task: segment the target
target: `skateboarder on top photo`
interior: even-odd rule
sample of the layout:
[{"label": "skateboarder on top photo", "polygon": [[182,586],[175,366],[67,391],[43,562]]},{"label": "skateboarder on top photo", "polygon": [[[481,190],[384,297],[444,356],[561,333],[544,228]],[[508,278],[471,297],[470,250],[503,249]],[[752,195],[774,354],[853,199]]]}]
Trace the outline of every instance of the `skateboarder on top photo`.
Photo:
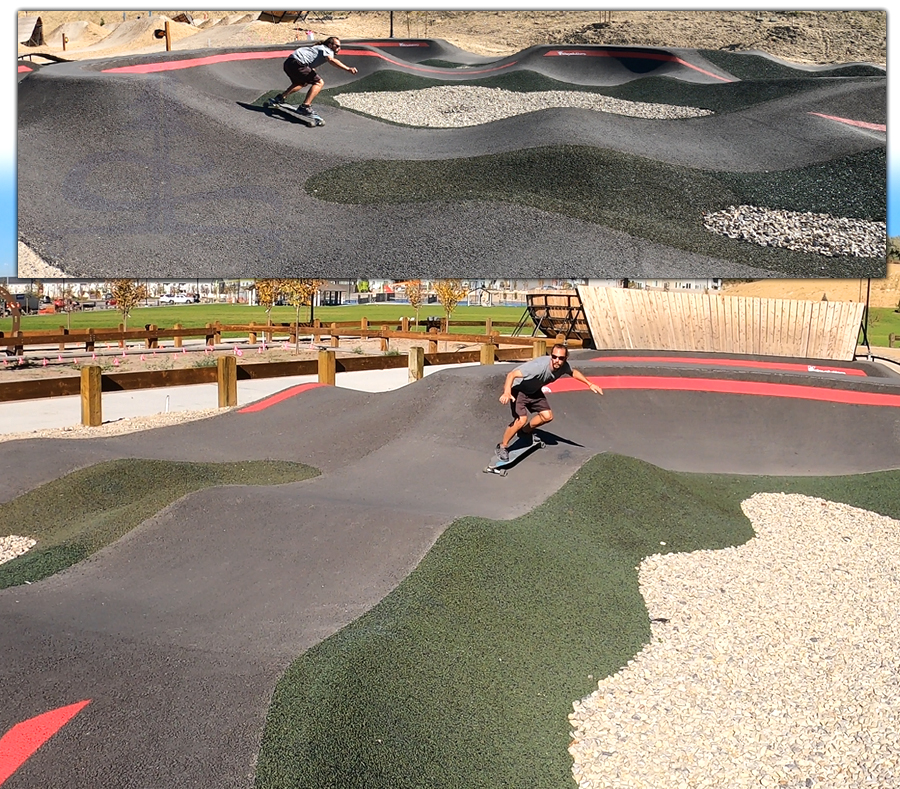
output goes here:
[{"label": "skateboarder on top photo", "polygon": [[510,404],[512,419],[496,449],[497,456],[502,462],[509,459],[508,447],[517,433],[532,435],[537,427],[549,423],[554,417],[542,387],[567,374],[588,386],[592,392],[603,395],[602,388],[592,383],[579,371],[571,367],[568,361],[568,347],[557,343],[551,350],[550,354],[530,360],[518,366],[506,376],[503,392],[499,399],[502,404]]},{"label": "skateboarder on top photo", "polygon": [[358,70],[354,67],[349,67],[334,57],[341,48],[341,42],[337,37],[331,36],[322,43],[310,46],[305,45],[298,48],[287,57],[283,65],[284,70],[291,82],[290,87],[282,93],[267,100],[265,106],[286,103],[287,97],[304,87],[309,86],[305,101],[296,109],[300,114],[310,116],[314,114],[310,106],[324,85],[324,81],[315,69],[326,62],[351,73],[356,74]]}]

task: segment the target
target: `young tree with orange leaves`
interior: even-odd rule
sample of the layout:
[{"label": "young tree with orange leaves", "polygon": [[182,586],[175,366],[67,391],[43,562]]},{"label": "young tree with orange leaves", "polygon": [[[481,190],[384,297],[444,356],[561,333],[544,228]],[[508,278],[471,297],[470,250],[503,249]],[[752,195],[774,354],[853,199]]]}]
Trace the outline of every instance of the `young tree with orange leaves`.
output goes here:
[{"label": "young tree with orange leaves", "polygon": [[143,300],[147,298],[147,286],[132,279],[115,279],[108,283],[108,287],[116,304],[116,308],[123,316],[123,326],[127,331],[127,321],[131,311]]}]

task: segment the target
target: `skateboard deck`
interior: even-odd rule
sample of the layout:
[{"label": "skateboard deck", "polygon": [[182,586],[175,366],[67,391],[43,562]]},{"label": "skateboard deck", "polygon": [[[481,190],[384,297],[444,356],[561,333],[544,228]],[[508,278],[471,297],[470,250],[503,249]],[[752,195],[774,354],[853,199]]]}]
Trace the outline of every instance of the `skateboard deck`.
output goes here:
[{"label": "skateboard deck", "polygon": [[534,450],[545,447],[545,443],[541,440],[536,440],[516,447],[514,443],[509,450],[509,459],[505,461],[500,460],[495,454],[486,468],[482,469],[486,473],[491,473],[506,477],[508,473],[508,467]]},{"label": "skateboard deck", "polygon": [[297,120],[309,127],[322,126],[326,123],[319,115],[315,114],[308,116],[299,113],[294,105],[274,103],[267,107],[272,110],[278,111],[289,118]]}]

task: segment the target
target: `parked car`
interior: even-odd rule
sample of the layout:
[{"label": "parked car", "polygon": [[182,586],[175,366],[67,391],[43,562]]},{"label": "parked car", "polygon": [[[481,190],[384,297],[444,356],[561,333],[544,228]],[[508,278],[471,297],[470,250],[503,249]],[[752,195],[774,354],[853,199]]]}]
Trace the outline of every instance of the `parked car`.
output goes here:
[{"label": "parked car", "polygon": [[159,304],[188,304],[194,302],[194,298],[192,295],[184,294],[165,294],[159,297]]}]

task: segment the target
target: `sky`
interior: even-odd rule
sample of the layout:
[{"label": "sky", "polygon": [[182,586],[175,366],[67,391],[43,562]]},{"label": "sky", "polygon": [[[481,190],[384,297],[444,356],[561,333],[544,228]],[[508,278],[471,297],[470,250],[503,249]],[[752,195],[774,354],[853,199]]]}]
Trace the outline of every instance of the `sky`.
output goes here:
[{"label": "sky", "polygon": [[[15,277],[17,273],[16,192],[15,148],[16,144],[16,113],[5,113],[9,119],[0,148],[0,238],[0,277]],[[888,152],[888,208],[887,227],[889,237],[900,236],[900,161],[889,139]],[[793,10],[837,10],[843,6],[825,2],[794,2],[789,4],[769,3],[766,8]],[[893,129],[893,116],[899,112],[895,95],[898,91],[892,79],[888,79],[889,105],[888,130]],[[464,4],[419,4],[394,6],[395,10],[419,10],[424,8],[447,9],[466,9]],[[894,35],[900,16],[888,12],[889,63],[899,35]],[[489,7],[499,10],[540,9],[542,4],[496,2]],[[223,3],[215,5],[193,5],[191,10],[245,10],[248,4]],[[90,6],[99,10],[140,10],[145,7],[134,7],[122,2],[94,3]],[[0,90],[6,91],[8,106],[16,106],[16,80],[13,76]],[[732,6],[716,3],[691,2],[688,7],[699,10],[726,9]],[[681,9],[686,5],[659,3],[632,7],[637,10],[650,9]],[[86,4],[61,2],[50,5],[55,9],[84,8]],[[377,10],[385,7],[379,4],[357,2],[353,7],[362,10]],[[597,5],[574,2],[566,5],[567,10],[587,10]],[[18,8],[16,12],[8,11],[7,22],[15,28]],[[6,36],[8,41],[15,42],[15,30]],[[883,9],[883,6],[864,6],[874,10]]]}]

